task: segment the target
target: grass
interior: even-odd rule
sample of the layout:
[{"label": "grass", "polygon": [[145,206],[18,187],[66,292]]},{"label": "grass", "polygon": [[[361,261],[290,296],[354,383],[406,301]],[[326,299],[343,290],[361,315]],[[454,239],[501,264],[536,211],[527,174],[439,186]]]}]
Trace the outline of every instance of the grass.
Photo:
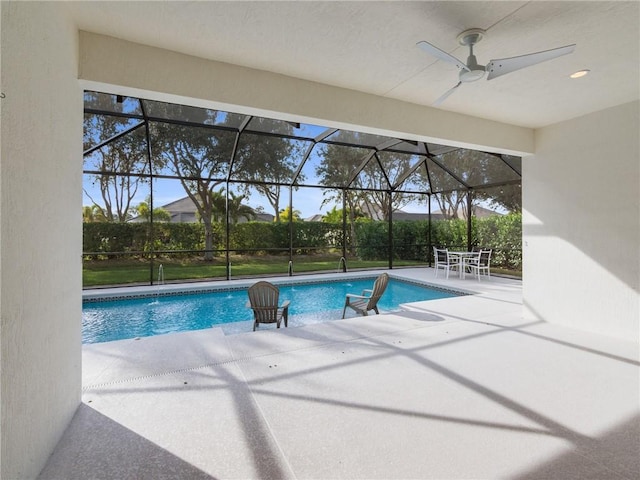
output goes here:
[{"label": "grass", "polygon": [[[149,260],[119,260],[95,260],[83,262],[83,287],[134,284],[149,284],[151,279]],[[178,260],[172,259],[154,260],[153,281],[157,281],[159,264],[163,265],[164,278],[166,282],[189,280],[220,279],[226,278],[226,265],[223,259],[215,259],[210,262],[199,259]],[[288,257],[238,257],[231,258],[231,271],[232,277],[287,275],[289,271]],[[295,273],[329,271],[338,271],[339,258],[331,257],[311,257],[294,258],[293,268]],[[370,261],[354,260],[348,262],[348,268],[385,268],[388,263],[381,261]],[[402,262],[395,265],[415,265],[415,262]]]},{"label": "grass", "polygon": [[[149,261],[135,259],[87,260],[83,261],[83,288],[92,287],[143,284],[149,285],[152,277],[155,283],[158,279],[158,266],[163,265],[164,278],[167,283],[192,280],[221,280],[226,278],[226,265],[223,258],[217,258],[212,261],[192,258],[188,259],[155,259],[153,275],[150,271]],[[288,257],[272,256],[233,256],[231,260],[231,272],[232,278],[255,276],[288,275]],[[338,271],[339,257],[331,256],[298,256],[293,259],[293,273],[330,272]],[[347,260],[348,269],[387,268],[388,262],[379,260],[371,261],[354,259]],[[395,260],[394,267],[424,266],[424,262]],[[521,272],[492,268],[493,274],[521,277]]]}]

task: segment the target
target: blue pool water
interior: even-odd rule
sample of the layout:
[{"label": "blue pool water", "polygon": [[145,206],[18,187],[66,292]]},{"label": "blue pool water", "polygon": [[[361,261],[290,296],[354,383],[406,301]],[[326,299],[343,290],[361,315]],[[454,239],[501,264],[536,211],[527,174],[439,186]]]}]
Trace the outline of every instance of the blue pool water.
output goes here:
[{"label": "blue pool water", "polygon": [[[96,343],[176,332],[209,328],[213,326],[222,326],[226,334],[252,330],[252,311],[245,306],[248,299],[246,288],[212,292],[165,296],[155,296],[112,301],[86,301],[83,306],[83,343]],[[290,300],[289,327],[340,319],[344,301],[346,293],[360,294],[362,290],[372,288],[375,277],[339,281],[329,281],[288,285],[280,285],[280,301]],[[430,288],[392,278],[378,305],[381,312],[397,311],[400,304],[428,300],[453,297],[455,293]],[[354,316],[354,312],[350,311],[347,316]]]}]

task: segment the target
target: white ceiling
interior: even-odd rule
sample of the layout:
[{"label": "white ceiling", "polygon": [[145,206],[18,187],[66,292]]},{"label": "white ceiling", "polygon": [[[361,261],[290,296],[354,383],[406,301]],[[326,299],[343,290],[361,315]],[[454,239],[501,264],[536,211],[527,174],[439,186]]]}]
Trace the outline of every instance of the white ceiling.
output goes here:
[{"label": "white ceiling", "polygon": [[[166,1],[162,2],[69,2],[68,7],[80,29],[206,58],[254,68],[428,106],[457,82],[457,67],[430,56],[415,46],[417,41],[426,40],[465,62],[469,49],[458,44],[456,38],[462,30],[478,27],[487,30],[486,36],[474,49],[479,63],[553,48],[576,43],[575,53],[488,81],[483,80],[463,85],[438,108],[516,125],[537,128],[640,98],[640,2],[543,2],[539,1],[407,2],[275,2]],[[590,75],[575,81],[568,75],[582,69],[591,69]]]}]

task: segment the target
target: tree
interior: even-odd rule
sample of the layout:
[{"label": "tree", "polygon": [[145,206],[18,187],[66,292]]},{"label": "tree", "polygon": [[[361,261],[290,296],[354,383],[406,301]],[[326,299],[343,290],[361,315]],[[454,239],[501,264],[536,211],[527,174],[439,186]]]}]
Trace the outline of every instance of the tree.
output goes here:
[{"label": "tree", "polygon": [[[361,173],[356,179],[355,184],[364,189],[361,197],[363,210],[371,212],[373,218],[378,218],[386,220],[390,218],[391,212],[400,210],[416,199],[417,195],[392,191],[391,189],[412,167],[412,156],[393,152],[377,152],[369,161]],[[389,193],[391,197],[389,202]]]},{"label": "tree", "polygon": [[291,210],[291,207],[287,207],[280,211],[278,218],[274,218],[274,222],[287,222],[291,221],[296,222],[301,221],[301,213],[297,210]]},{"label": "tree", "polygon": [[246,197],[243,195],[236,196],[233,192],[229,192],[229,196],[227,206],[229,213],[229,219],[230,223],[235,224],[239,223],[240,218],[244,218],[249,221],[256,218],[256,211],[251,207],[242,203]]},{"label": "tree", "polygon": [[[151,221],[151,210],[149,206],[148,200],[139,203],[135,209],[139,218],[140,218],[147,222]],[[153,218],[154,222],[171,222],[171,216],[170,212],[165,209],[161,207],[157,207],[153,209]]]},{"label": "tree", "polygon": [[[486,189],[480,189],[476,190],[476,196],[481,199],[487,202],[493,207],[503,208],[509,212],[518,213],[522,212],[522,191],[520,183],[513,183]],[[510,174],[501,160],[495,162],[493,169],[496,175],[500,175],[505,176],[504,171]],[[506,155],[501,156],[510,163],[519,163],[519,158]]]},{"label": "tree", "polygon": [[[329,144],[319,153],[323,160],[316,168],[316,173],[321,183],[327,187],[322,190],[324,198],[321,206],[332,203],[341,205],[345,203],[348,215],[348,222],[352,239],[356,239],[356,213],[359,209],[359,191],[345,189],[352,174],[367,156],[370,151],[360,148],[350,148],[339,145]],[[350,250],[353,251],[354,247],[350,245]]]},{"label": "tree", "polygon": [[[436,160],[457,175],[463,182],[472,187],[480,187],[484,185],[491,185],[520,178],[500,158],[483,152],[463,149],[459,149],[437,156]],[[460,211],[463,218],[468,218],[467,190],[465,186],[444,170],[434,163],[430,163],[431,190],[438,193],[434,196],[444,217],[454,219],[460,217]],[[473,189],[472,207],[487,202],[495,206],[501,206],[511,211],[520,211],[521,207],[520,185],[513,184],[486,189],[478,188]]]},{"label": "tree", "polygon": [[[143,128],[137,128],[84,157],[84,170],[98,172],[93,174],[93,184],[97,184],[101,201],[95,198],[93,193],[86,188],[83,188],[85,195],[89,198],[105,220],[111,222],[124,222],[131,218],[132,201],[145,179],[131,174],[140,173],[147,169],[148,161]],[[114,116],[85,114],[83,143],[85,151],[136,125],[139,121]],[[119,107],[115,96],[88,92],[85,95],[85,102],[95,108],[111,111],[118,111]]]},{"label": "tree", "polygon": [[[300,145],[296,141],[271,135],[263,135],[245,132],[240,137],[234,160],[233,177],[251,182],[251,187],[265,197],[273,209],[275,217],[275,221],[279,221],[281,196],[283,186],[291,185],[299,163],[297,159],[300,155]],[[293,134],[293,127],[286,122],[256,117],[251,122],[251,129],[266,132],[274,131],[284,135]],[[298,181],[304,180],[304,176],[300,175]]]},{"label": "tree", "polygon": [[[411,169],[414,158],[410,155],[391,152],[378,152],[374,154],[368,149],[331,144],[322,151],[323,162],[316,168],[316,174],[320,177],[323,184],[328,185],[344,186],[352,191],[343,196],[348,205],[348,210],[354,212],[358,209],[366,213],[373,219],[389,219],[392,211],[399,210],[409,203],[414,200],[415,195],[392,191],[402,177]],[[361,134],[357,132],[342,132],[340,141],[357,145],[362,143]],[[343,194],[325,190],[326,198],[330,200],[342,200]],[[366,165],[359,171],[366,159]]]},{"label": "tree", "polygon": [[478,199],[478,201],[483,201],[489,204],[489,206],[493,208],[504,209],[511,213],[521,213],[522,207],[521,195],[522,193],[521,184],[510,184],[488,189],[481,189],[475,190],[475,195]]},{"label": "tree", "polygon": [[[334,205],[331,210],[322,217],[322,221],[328,223],[342,223],[343,219],[343,209],[339,209]],[[353,216],[357,220],[362,218],[366,218],[365,214],[358,209]],[[350,213],[347,209],[347,218],[351,217]]]},{"label": "tree", "polygon": [[99,206],[95,205],[89,206],[83,206],[83,223],[106,222],[107,220],[103,211]]},{"label": "tree", "polygon": [[212,208],[212,221],[218,223],[222,223],[226,222],[226,196],[224,193],[224,188],[222,188],[218,191],[211,191],[210,193]]},{"label": "tree", "polygon": [[[153,123],[151,130],[153,150],[156,155],[154,162],[157,168],[168,168],[172,174],[178,177],[185,191],[196,207],[198,215],[203,223],[205,232],[205,260],[213,260],[213,229],[212,224],[214,209],[214,197],[210,194],[216,186],[224,182],[229,166],[230,152],[220,146],[229,144],[228,139],[234,133],[223,131],[214,131],[205,127],[187,126],[163,123]],[[170,116],[181,119],[182,109],[191,121],[198,121],[202,123],[215,123],[217,111],[174,105],[166,106],[171,109]]]},{"label": "tree", "polygon": [[212,198],[213,210],[213,222],[225,223],[227,217],[226,212],[229,211],[229,222],[236,225],[242,217],[249,221],[256,218],[256,211],[251,207],[243,203],[245,196],[243,195],[236,196],[233,192],[229,192],[229,198],[227,199],[224,188],[210,193]]}]

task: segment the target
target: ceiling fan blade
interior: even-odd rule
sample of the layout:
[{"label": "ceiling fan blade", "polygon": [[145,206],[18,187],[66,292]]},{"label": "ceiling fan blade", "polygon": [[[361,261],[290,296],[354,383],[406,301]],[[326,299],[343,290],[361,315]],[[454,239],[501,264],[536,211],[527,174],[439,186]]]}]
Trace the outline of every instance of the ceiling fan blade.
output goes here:
[{"label": "ceiling fan blade", "polygon": [[491,60],[485,69],[488,72],[487,81],[506,74],[524,68],[574,52],[576,44],[570,45],[549,50],[529,54],[515,57],[501,59]]},{"label": "ceiling fan blade", "polygon": [[462,82],[460,81],[453,87],[446,92],[440,97],[431,105],[436,106],[437,106],[441,104],[447,98],[460,86]]},{"label": "ceiling fan blade", "polygon": [[425,41],[419,41],[416,45],[426,52],[435,57],[446,62],[456,65],[458,68],[469,71],[469,68],[465,64],[456,58]]}]

